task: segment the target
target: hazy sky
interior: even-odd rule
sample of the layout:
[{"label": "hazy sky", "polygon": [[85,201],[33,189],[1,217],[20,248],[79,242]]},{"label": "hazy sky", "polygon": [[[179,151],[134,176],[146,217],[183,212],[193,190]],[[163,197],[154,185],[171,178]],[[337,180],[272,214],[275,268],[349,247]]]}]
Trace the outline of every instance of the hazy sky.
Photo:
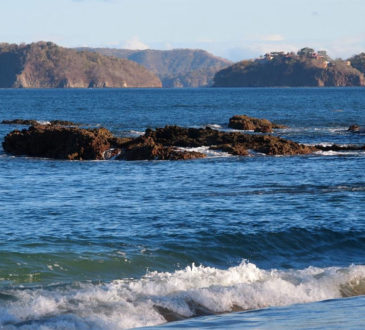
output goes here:
[{"label": "hazy sky", "polygon": [[365,0],[258,0],[254,1],[238,0],[0,0],[0,42],[30,42],[42,40],[53,41],[64,46],[82,46],[128,48],[137,49],[149,48],[158,49],[185,48],[202,48],[221,56],[236,60],[254,57],[271,50],[296,50],[305,46],[310,46],[317,49],[325,49],[334,57],[347,57],[365,50]]}]

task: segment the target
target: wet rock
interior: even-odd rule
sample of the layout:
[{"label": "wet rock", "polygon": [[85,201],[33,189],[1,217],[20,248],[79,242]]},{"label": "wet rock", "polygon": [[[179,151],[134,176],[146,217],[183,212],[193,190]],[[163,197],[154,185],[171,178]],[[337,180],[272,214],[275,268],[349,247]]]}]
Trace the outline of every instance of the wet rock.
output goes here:
[{"label": "wet rock", "polygon": [[348,129],[348,131],[355,132],[359,132],[360,130],[360,126],[356,124],[351,125]]},{"label": "wet rock", "polygon": [[358,124],[354,124],[352,125],[348,128],[348,132],[349,131],[353,133],[365,133],[365,127],[357,125]]},{"label": "wet rock", "polygon": [[57,120],[51,120],[50,123],[52,125],[69,126],[79,126],[79,124],[77,124],[71,121]]},{"label": "wet rock", "polygon": [[92,129],[83,129],[71,126],[43,125],[38,124],[27,129],[13,131],[6,136],[3,145],[5,151],[15,155],[24,155],[59,159],[82,160],[114,159],[127,160],[184,160],[207,157],[203,153],[181,149],[206,146],[216,150],[221,150],[234,155],[245,156],[251,151],[272,155],[288,155],[307,154],[319,150],[315,147],[307,146],[292,141],[269,135],[245,134],[238,132],[224,132],[208,128],[186,128],[175,126],[168,126],[154,130],[147,128],[145,135],[135,138],[123,138],[114,136],[111,132],[104,128]]},{"label": "wet rock", "polygon": [[[41,122],[43,121],[32,120],[34,119],[27,120],[23,119],[15,119],[11,120],[4,120],[0,123],[3,124],[8,124],[21,125],[34,126],[39,125],[43,125],[45,124]],[[50,126],[51,125],[70,126],[79,126],[79,124],[73,123],[75,122],[60,120],[53,120],[49,121]]]},{"label": "wet rock", "polygon": [[44,157],[58,159],[81,160],[98,160],[103,159],[104,152],[112,147],[110,140],[113,136],[109,131],[103,128],[95,129],[82,129],[74,127],[55,126],[47,125],[32,126],[28,129],[18,130],[13,131],[6,136],[3,143],[3,147],[6,152],[16,155],[23,155],[39,157]]},{"label": "wet rock", "polygon": [[200,158],[204,158],[206,156],[203,154],[198,152],[178,150],[177,148],[170,146],[165,146],[159,143],[156,143],[154,139],[150,137],[146,136],[141,137],[137,138],[124,145],[121,153],[118,159],[127,160],[184,160]]},{"label": "wet rock", "polygon": [[153,308],[161,315],[162,315],[167,322],[171,322],[180,321],[188,318],[172,310],[162,306],[154,305]]},{"label": "wet rock", "polygon": [[365,150],[365,145],[341,145],[333,144],[331,145],[325,145],[327,146],[320,145],[316,145],[315,148],[322,151],[360,151]]},{"label": "wet rock", "polygon": [[29,120],[19,119],[15,119],[13,120],[4,120],[0,123],[2,124],[6,124],[23,125],[36,125],[39,123],[35,120]]},{"label": "wet rock", "polygon": [[222,144],[224,145],[211,146],[210,149],[214,150],[218,150],[223,151],[229,153],[233,155],[240,156],[245,156],[249,155],[249,153],[247,149],[241,145],[239,144],[231,144],[233,145],[227,144]]},{"label": "wet rock", "polygon": [[269,133],[271,133],[273,129],[286,128],[286,126],[284,125],[277,124],[273,123],[266,119],[261,119],[245,116],[247,115],[235,115],[229,119],[229,127],[234,129],[245,130],[252,130],[256,132]]},{"label": "wet rock", "polygon": [[184,128],[176,126],[167,126],[153,130],[147,130],[145,136],[152,138],[153,141],[164,146],[191,147],[209,146],[215,149],[220,149],[235,154],[245,154],[244,150],[252,150],[269,155],[285,155],[308,154],[317,150],[315,147],[302,145],[292,141],[269,135],[244,134],[239,132],[224,132],[215,130],[208,128]]}]

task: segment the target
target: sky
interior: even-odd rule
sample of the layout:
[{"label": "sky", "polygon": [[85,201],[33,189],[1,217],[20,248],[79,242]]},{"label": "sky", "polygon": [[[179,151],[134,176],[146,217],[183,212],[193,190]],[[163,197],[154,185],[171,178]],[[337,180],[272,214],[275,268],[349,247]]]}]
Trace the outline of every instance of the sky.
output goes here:
[{"label": "sky", "polygon": [[347,58],[356,53],[365,52],[365,0],[200,0],[0,0],[0,42],[17,43],[42,41],[52,41],[64,47],[77,47],[81,46],[144,49],[200,48],[234,61],[256,57],[269,51],[294,51],[307,46],[320,50],[324,49],[333,57]]}]

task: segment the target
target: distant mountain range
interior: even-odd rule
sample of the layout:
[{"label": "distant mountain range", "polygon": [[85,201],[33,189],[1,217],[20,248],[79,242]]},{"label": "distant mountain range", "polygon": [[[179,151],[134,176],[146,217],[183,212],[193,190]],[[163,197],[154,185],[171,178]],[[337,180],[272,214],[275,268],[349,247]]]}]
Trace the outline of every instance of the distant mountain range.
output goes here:
[{"label": "distant mountain range", "polygon": [[60,47],[50,42],[39,42],[26,45],[4,44],[0,44],[0,88],[22,87],[25,88],[63,88],[114,87],[162,87],[160,79],[155,75],[142,66],[132,61],[106,56],[92,52],[82,52],[71,49]]},{"label": "distant mountain range", "polygon": [[105,48],[76,48],[79,50],[94,52],[104,55],[127,59],[138,63],[157,75],[161,79],[163,87],[204,87],[212,85],[215,73],[224,68],[234,63],[222,58],[214,56],[206,51],[197,49],[178,49],[162,51],[163,50],[133,50]]},{"label": "distant mountain range", "polygon": [[296,87],[315,86],[319,87],[326,86],[365,86],[365,53],[358,55],[348,60],[333,60],[327,55],[325,51],[316,52],[310,48],[304,48],[296,53],[273,52],[267,54],[263,57],[253,60],[242,61],[218,72],[214,78],[214,87]]},{"label": "distant mountain range", "polygon": [[242,61],[234,64],[227,60],[215,56],[203,50],[179,49],[165,51],[157,50],[134,50],[103,48],[81,48],[71,49],[58,46],[51,42],[39,42],[30,44],[0,44],[0,88],[93,88],[112,87],[116,88],[135,87],[206,87],[210,86],[219,87],[289,87],[312,86],[365,86],[365,52],[346,60],[333,60],[324,51],[316,52],[310,48],[304,48],[296,53],[273,52],[256,59]]}]

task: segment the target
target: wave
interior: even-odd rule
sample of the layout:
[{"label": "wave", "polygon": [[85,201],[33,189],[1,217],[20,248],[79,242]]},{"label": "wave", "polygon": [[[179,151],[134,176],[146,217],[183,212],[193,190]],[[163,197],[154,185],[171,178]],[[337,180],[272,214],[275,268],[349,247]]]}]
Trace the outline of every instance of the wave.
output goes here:
[{"label": "wave", "polygon": [[229,157],[233,157],[232,155],[226,152],[217,150],[213,150],[208,146],[201,146],[203,147],[188,148],[180,147],[176,149],[183,151],[195,152],[199,152],[205,154],[207,158],[212,158]]},{"label": "wave", "polygon": [[171,273],[150,272],[140,279],[122,279],[107,283],[81,283],[70,285],[28,289],[23,288],[3,290],[0,296],[0,326],[32,329],[44,326],[48,328],[89,328],[112,329],[156,325],[171,321],[189,318],[196,316],[257,309],[272,306],[282,306],[300,303],[305,303],[365,294],[365,265],[354,265],[344,268],[333,267],[325,268],[310,267],[300,270],[264,270],[249,262],[243,261],[240,265],[223,270],[211,267],[197,266],[193,265]]},{"label": "wave", "polygon": [[48,121],[37,120],[37,123],[41,125],[51,125],[51,123],[52,122]]},{"label": "wave", "polygon": [[132,137],[137,137],[141,136],[145,134],[145,131],[131,130],[127,132],[127,136]]},{"label": "wave", "polygon": [[222,129],[222,126],[218,124],[208,124],[202,127],[206,128],[217,129],[217,130]]},{"label": "wave", "polygon": [[319,151],[315,152],[316,155],[327,156],[365,156],[365,151],[334,151],[331,150],[327,151]]}]

